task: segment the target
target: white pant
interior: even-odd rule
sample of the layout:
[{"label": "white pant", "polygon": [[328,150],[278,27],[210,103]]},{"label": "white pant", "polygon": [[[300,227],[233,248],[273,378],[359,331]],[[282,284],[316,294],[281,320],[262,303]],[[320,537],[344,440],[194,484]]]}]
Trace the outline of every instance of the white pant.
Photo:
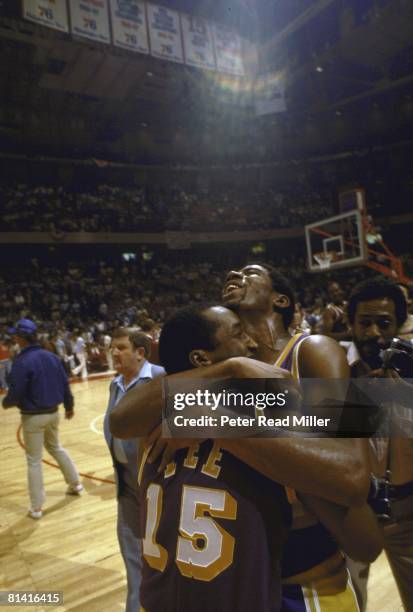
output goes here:
[{"label": "white pant", "polygon": [[28,481],[31,506],[32,509],[41,509],[45,499],[45,495],[43,481],[42,458],[43,445],[56,461],[62,472],[66,482],[70,485],[75,485],[79,483],[79,475],[73,462],[65,449],[61,447],[58,435],[59,414],[57,412],[50,414],[22,415],[22,426],[25,445],[28,468]]},{"label": "white pant", "polygon": [[86,380],[88,376],[88,374],[86,362],[86,357],[85,353],[77,353],[76,356],[79,361],[79,365],[77,367],[73,368],[72,373],[74,375],[78,375],[76,374],[81,373],[82,380]]}]

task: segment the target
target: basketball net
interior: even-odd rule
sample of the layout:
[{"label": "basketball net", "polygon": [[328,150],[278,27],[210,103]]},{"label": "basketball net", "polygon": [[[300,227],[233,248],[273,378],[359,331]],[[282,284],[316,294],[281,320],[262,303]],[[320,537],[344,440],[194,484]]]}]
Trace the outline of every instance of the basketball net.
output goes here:
[{"label": "basketball net", "polygon": [[320,268],[320,270],[328,270],[330,267],[333,260],[334,254],[331,252],[320,252],[314,254],[314,258],[318,264]]}]

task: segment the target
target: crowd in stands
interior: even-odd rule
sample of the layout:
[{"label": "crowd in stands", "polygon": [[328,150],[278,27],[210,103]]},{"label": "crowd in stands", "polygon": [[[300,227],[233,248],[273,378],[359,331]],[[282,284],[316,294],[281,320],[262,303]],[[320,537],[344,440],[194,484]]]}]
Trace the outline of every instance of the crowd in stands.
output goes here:
[{"label": "crowd in stands", "polygon": [[[359,185],[365,187],[368,212],[377,217],[399,212],[410,212],[413,193],[413,177],[408,161],[408,151],[395,149],[374,154],[355,154],[318,163],[295,163],[291,160],[284,166],[251,170],[235,167],[227,174],[224,183],[221,175],[213,172],[183,175],[175,174],[167,181],[160,170],[160,175],[143,181],[140,186],[125,186],[125,181],[106,173],[105,178],[109,184],[100,184],[97,178],[78,176],[73,171],[65,186],[42,183],[40,179],[34,185],[29,180],[0,185],[0,213],[2,220],[2,231],[26,231],[47,232],[57,239],[71,232],[126,232],[165,231],[224,231],[298,227],[338,213],[338,192]],[[129,175],[130,184],[135,184],[136,177]]]},{"label": "crowd in stands", "polygon": [[92,192],[69,192],[61,188],[41,186],[32,187],[22,184],[11,187],[0,187],[0,213],[2,217],[2,231],[25,231],[47,232],[58,238],[69,232],[126,232],[180,230],[189,231],[220,230],[243,230],[266,228],[282,228],[302,225],[333,214],[336,199],[334,193],[328,189],[313,190],[298,182],[287,191],[279,192],[270,188],[259,191],[251,190],[206,190],[190,191],[177,185],[171,185],[167,190],[159,188],[149,190],[142,188],[130,189],[100,185]]}]

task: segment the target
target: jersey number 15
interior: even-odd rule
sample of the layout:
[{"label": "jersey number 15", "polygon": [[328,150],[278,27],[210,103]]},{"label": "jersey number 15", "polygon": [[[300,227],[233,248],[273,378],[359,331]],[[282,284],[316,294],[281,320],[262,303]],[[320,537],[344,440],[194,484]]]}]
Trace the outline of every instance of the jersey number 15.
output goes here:
[{"label": "jersey number 15", "polygon": [[[183,486],[175,561],[181,574],[186,577],[206,581],[211,581],[232,564],[235,544],[234,537],[221,527],[212,517],[235,520],[237,515],[237,502],[227,491],[203,487]],[[143,554],[149,566],[153,569],[164,571],[168,561],[168,551],[156,541],[156,537],[162,512],[163,492],[161,486],[156,484],[151,484],[147,490],[147,511],[145,535],[143,542]]]}]

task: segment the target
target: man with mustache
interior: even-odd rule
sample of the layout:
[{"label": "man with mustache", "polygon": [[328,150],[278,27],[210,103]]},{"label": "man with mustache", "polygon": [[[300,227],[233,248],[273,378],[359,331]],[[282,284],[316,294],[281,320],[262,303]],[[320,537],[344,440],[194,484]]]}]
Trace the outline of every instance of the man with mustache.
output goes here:
[{"label": "man with mustache", "polygon": [[392,339],[398,335],[398,330],[406,320],[407,314],[407,307],[406,300],[400,287],[384,277],[377,277],[360,283],[353,289],[348,306],[348,315],[352,330],[353,342],[348,351],[347,355],[352,377],[359,378],[374,370],[382,367],[381,351],[389,346]]},{"label": "man with mustache", "polygon": [[[406,437],[393,437],[388,439],[379,438],[371,439],[370,450],[372,472],[379,478],[384,478],[389,469],[390,474],[387,492],[382,491],[383,497],[390,497],[391,505],[391,519],[383,525],[384,545],[405,609],[413,611],[413,439]],[[407,317],[407,303],[402,291],[394,282],[384,277],[378,277],[364,281],[356,286],[351,294],[348,306],[348,315],[353,335],[353,342],[350,346],[347,355],[352,377],[361,378],[366,376],[393,377],[395,372],[382,369],[381,351],[389,346],[392,339],[397,336]],[[361,609],[365,609],[367,601],[367,581],[369,565],[350,564],[350,569],[361,603]],[[404,385],[400,378],[396,385]]]}]

